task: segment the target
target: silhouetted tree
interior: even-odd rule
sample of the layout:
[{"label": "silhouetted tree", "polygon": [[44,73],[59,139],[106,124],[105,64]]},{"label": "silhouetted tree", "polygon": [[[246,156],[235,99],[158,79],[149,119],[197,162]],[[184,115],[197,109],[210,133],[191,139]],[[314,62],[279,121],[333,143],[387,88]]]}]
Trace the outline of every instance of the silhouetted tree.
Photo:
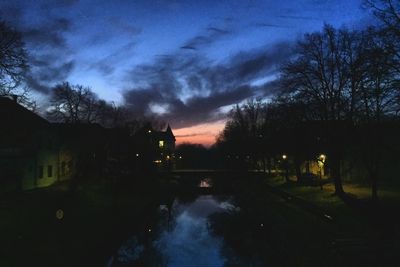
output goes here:
[{"label": "silhouetted tree", "polygon": [[[337,30],[329,26],[325,26],[324,31],[305,35],[304,39],[299,42],[296,57],[282,68],[282,75],[281,80],[284,92],[284,96],[305,107],[301,120],[318,122],[324,131],[320,131],[329,159],[331,174],[335,182],[335,191],[339,194],[343,193],[341,174],[341,162],[350,144],[358,146],[366,163],[366,167],[372,182],[372,198],[377,199],[377,183],[382,150],[381,142],[384,134],[381,130],[380,122],[389,116],[395,116],[398,108],[398,75],[395,66],[397,62],[396,56],[390,46],[387,37],[379,30],[372,28],[362,31]],[[365,130],[365,132],[355,131],[356,128]]]},{"label": "silhouetted tree", "polygon": [[263,159],[264,151],[261,145],[261,138],[262,134],[261,131],[263,123],[264,104],[258,100],[250,100],[241,106],[238,105],[231,110],[229,114],[229,119],[218,141],[220,150],[222,150],[224,155],[228,160],[228,162],[234,163],[232,166],[245,168],[256,167],[256,160]]},{"label": "silhouetted tree", "polygon": [[331,173],[335,182],[335,192],[338,194],[343,194],[341,172],[340,168],[349,128],[352,122],[349,118],[353,117],[351,104],[355,95],[355,90],[349,84],[351,74],[346,41],[348,41],[349,32],[345,30],[339,31],[326,24],[323,31],[310,34],[306,34],[304,38],[298,43],[296,57],[282,68],[282,82],[288,94],[305,104],[309,104],[308,113],[316,120],[323,121],[325,125],[325,137],[328,142],[327,152],[330,157],[331,169]]},{"label": "silhouetted tree", "polygon": [[359,127],[363,130],[362,134],[356,135],[361,137],[359,140],[364,142],[360,146],[367,171],[372,183],[372,198],[377,201],[377,183],[379,179],[380,167],[385,148],[384,144],[385,124],[388,118],[396,114],[398,106],[396,102],[398,98],[398,86],[396,80],[396,70],[392,68],[395,58],[389,49],[387,50],[386,38],[381,36],[382,32],[372,28],[361,33],[364,37],[364,56],[363,67],[365,72],[360,89],[358,120]]},{"label": "silhouetted tree", "polygon": [[28,99],[28,89],[22,86],[22,82],[24,78],[25,73],[28,68],[27,59],[27,54],[19,32],[9,26],[4,22],[0,20],[0,96],[16,96],[19,103],[21,103],[30,108],[34,108],[34,103]]},{"label": "silhouetted tree", "polygon": [[188,169],[205,169],[214,168],[212,158],[211,151],[201,145],[197,144],[183,143],[177,147],[175,151],[175,155],[177,162],[179,168]]},{"label": "silhouetted tree", "polygon": [[364,0],[365,7],[369,8],[373,13],[384,25],[387,29],[393,32],[400,37],[400,0]]},{"label": "silhouetted tree", "polygon": [[121,126],[125,124],[128,116],[127,112],[123,107],[119,107],[112,103],[111,104],[99,98],[89,87],[85,87],[81,85],[72,85],[67,82],[65,82],[55,86],[51,91],[50,100],[51,104],[47,113],[48,117],[55,121],[58,121],[68,123],[98,123],[104,126],[114,127],[117,126]]}]

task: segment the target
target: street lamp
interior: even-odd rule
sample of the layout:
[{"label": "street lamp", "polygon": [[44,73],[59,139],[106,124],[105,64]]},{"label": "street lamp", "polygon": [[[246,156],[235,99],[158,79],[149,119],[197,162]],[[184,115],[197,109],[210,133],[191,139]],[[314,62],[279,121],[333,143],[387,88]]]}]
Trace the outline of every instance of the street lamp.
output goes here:
[{"label": "street lamp", "polygon": [[285,154],[282,155],[283,162],[285,169],[285,179],[288,184],[289,181],[288,172],[288,168],[287,155]]},{"label": "street lamp", "polygon": [[326,155],[322,154],[320,154],[317,160],[319,169],[320,182],[320,186],[321,190],[323,190],[322,179],[322,169],[323,169],[326,158]]}]

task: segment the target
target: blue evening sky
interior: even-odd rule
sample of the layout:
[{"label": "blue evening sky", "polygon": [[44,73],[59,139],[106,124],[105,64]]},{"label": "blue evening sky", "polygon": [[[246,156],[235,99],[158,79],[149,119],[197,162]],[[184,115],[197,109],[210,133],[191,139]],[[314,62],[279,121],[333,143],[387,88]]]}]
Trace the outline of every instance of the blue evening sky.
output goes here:
[{"label": "blue evening sky", "polygon": [[27,78],[27,84],[41,103],[51,91],[51,87],[62,81],[89,86],[102,98],[129,106],[133,112],[144,114],[158,113],[173,124],[173,128],[182,128],[220,121],[230,106],[255,96],[268,97],[272,81],[276,76],[276,69],[289,55],[294,42],[305,33],[320,30],[326,22],[336,27],[360,28],[371,22],[370,14],[361,8],[361,0],[284,0],[278,1],[262,0],[233,1],[165,0],[130,1],[126,0],[98,1],[60,0],[56,1],[24,0],[0,1],[0,17],[23,33],[25,43],[30,55],[31,70]]}]

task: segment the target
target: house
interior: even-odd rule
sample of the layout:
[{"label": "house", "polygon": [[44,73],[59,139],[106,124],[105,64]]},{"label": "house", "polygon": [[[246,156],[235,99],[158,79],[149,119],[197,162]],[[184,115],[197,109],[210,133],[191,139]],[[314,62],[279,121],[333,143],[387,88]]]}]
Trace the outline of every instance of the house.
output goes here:
[{"label": "house", "polygon": [[153,131],[151,134],[155,153],[153,161],[156,165],[158,169],[170,170],[175,167],[175,157],[174,153],[175,149],[175,142],[176,140],[169,123],[165,131]]},{"label": "house", "polygon": [[171,128],[169,124],[168,125],[165,131],[153,131],[153,139],[156,146],[159,152],[166,156],[169,155],[173,155],[173,153],[175,149],[175,142],[176,140]]},{"label": "house", "polygon": [[66,147],[62,145],[62,141],[48,121],[31,111],[17,103],[16,100],[6,97],[0,97],[0,114],[2,122],[0,133],[0,191],[24,190],[48,186],[58,181],[69,179],[73,173],[73,164],[72,156]]},{"label": "house", "polygon": [[165,131],[160,131],[153,129],[150,125],[142,128],[134,134],[133,139],[132,145],[135,152],[135,163],[138,168],[150,169],[156,167],[157,169],[162,170],[170,169],[174,168],[175,162],[174,158],[175,144],[176,140],[171,128],[169,124]]}]

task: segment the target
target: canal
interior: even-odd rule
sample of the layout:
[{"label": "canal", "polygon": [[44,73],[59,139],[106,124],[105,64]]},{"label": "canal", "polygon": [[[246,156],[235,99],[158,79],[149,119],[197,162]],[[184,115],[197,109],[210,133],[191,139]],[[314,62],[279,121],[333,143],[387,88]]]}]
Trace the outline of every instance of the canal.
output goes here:
[{"label": "canal", "polygon": [[[290,254],[294,255],[311,244],[302,244],[299,238],[308,238],[302,233],[308,229],[295,229],[295,220],[302,220],[296,212],[287,212],[287,208],[280,198],[266,194],[259,186],[244,188],[240,193],[230,194],[213,193],[213,179],[202,179],[196,182],[197,190],[186,190],[186,194],[178,194],[168,201],[162,203],[156,208],[157,220],[146,228],[143,233],[131,236],[127,236],[125,240],[110,258],[106,266],[111,267],[134,266],[196,267],[249,266],[260,266],[275,265],[280,262],[288,263],[287,253],[291,249],[297,248]],[[326,245],[326,240],[318,237],[318,243],[314,243],[313,247],[320,249]],[[298,225],[303,225],[309,222],[302,222]],[[289,234],[296,231],[294,235]]]}]

